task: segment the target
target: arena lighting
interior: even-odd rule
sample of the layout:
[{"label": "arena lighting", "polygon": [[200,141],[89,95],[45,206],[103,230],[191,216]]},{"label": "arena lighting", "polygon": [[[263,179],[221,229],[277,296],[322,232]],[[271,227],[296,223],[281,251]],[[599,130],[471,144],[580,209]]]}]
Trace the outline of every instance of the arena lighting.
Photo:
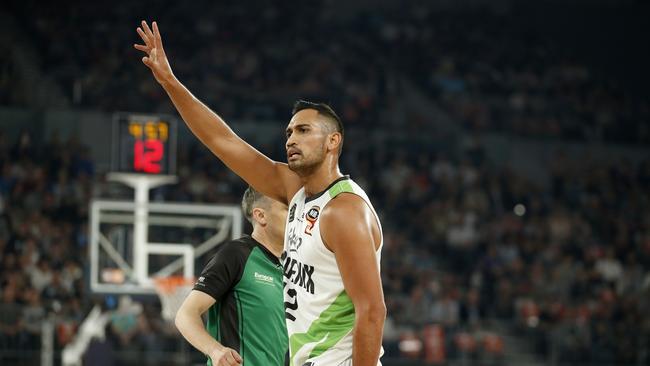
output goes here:
[{"label": "arena lighting", "polygon": [[400,351],[405,353],[409,353],[418,352],[422,349],[422,343],[420,340],[416,339],[406,339],[408,340],[404,340],[400,341],[398,346]]},{"label": "arena lighting", "polygon": [[522,204],[518,204],[514,206],[513,211],[515,214],[516,215],[520,217],[524,216],[526,212],[526,207]]},{"label": "arena lighting", "polygon": [[536,328],[539,324],[539,318],[536,316],[532,316],[527,319],[527,325],[532,328]]}]

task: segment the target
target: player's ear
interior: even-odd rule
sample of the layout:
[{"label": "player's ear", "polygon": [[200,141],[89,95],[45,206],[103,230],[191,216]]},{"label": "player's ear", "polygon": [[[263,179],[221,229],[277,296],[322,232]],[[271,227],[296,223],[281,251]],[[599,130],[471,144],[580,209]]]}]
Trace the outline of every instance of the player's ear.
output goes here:
[{"label": "player's ear", "polygon": [[263,226],[267,225],[267,220],[264,209],[259,208],[254,208],[252,211],[252,217],[255,222]]},{"label": "player's ear", "polygon": [[338,151],[339,147],[342,142],[342,136],[340,132],[333,132],[328,135],[328,150],[334,151]]}]

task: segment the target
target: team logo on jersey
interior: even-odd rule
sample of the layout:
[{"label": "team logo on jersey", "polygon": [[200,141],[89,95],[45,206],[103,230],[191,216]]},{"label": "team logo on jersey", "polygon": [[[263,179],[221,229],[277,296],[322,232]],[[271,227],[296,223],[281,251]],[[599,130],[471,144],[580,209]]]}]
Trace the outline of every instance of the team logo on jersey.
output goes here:
[{"label": "team logo on jersey", "polygon": [[301,239],[297,233],[296,235],[296,228],[292,227],[289,234],[287,238],[287,243],[288,251],[291,252],[297,252],[297,251],[300,247],[302,243],[302,237]]},{"label": "team logo on jersey", "polygon": [[320,207],[318,206],[314,206],[309,209],[309,210],[306,215],[307,225],[305,229],[305,234],[312,236],[311,232],[319,216]]},{"label": "team logo on jersey", "polygon": [[296,205],[296,203],[294,203],[291,207],[289,213],[289,219],[288,221],[289,223],[293,221],[295,217]]}]

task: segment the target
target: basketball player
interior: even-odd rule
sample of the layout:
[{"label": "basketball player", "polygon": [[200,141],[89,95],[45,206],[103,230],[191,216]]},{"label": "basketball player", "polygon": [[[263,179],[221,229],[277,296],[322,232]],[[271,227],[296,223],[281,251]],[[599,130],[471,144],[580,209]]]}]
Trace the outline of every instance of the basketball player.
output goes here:
[{"label": "basketball player", "polygon": [[[282,302],[283,272],[279,259],[283,250],[284,229],[287,213],[286,205],[263,196],[251,188],[247,188],[242,201],[242,208],[246,217],[253,226],[252,235],[220,244],[216,253],[203,270],[197,282],[177,313],[175,323],[182,335],[195,347],[208,356],[208,365],[221,366],[239,365],[252,366],[284,365],[288,346],[284,307]],[[201,315],[208,311],[207,331],[204,327]]]},{"label": "basketball player", "polygon": [[156,22],[152,23],[153,31],[144,20],[137,31],[145,43],[133,46],[147,54],[141,59],[163,88],[190,129],[210,150],[232,170],[257,190],[269,197],[288,204],[289,210],[286,226],[283,259],[284,263],[285,303],[291,366],[334,366],[338,365],[377,366],[382,353],[381,340],[386,311],[380,277],[379,266],[382,241],[381,227],[377,216],[364,191],[347,176],[341,174],[338,165],[344,134],[340,119],[328,105],[298,101],[286,130],[286,147],[288,164],[272,161],[237,136],[219,116],[193,96],[174,75],[166,56]]}]

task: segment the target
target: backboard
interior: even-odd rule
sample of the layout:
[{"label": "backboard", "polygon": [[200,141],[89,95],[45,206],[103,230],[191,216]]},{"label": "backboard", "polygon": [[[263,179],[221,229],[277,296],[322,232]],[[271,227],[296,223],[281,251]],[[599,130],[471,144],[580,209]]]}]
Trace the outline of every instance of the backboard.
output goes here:
[{"label": "backboard", "polygon": [[242,215],[240,206],[230,205],[208,205],[169,203],[138,203],[131,201],[118,201],[96,200],[91,203],[90,250],[91,274],[90,284],[92,292],[122,294],[155,294],[153,278],[174,275],[182,275],[186,277],[195,277],[207,261],[212,250],[222,242],[242,236]]}]

